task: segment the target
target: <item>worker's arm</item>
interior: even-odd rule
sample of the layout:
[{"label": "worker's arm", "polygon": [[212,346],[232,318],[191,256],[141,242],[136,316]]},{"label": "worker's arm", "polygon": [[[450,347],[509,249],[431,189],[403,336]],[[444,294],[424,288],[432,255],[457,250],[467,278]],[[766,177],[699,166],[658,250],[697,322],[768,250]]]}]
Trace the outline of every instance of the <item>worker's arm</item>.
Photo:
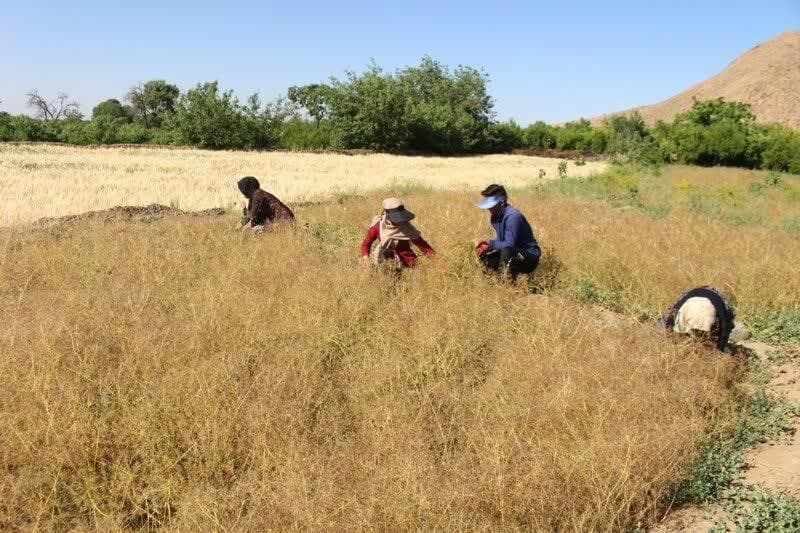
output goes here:
[{"label": "worker's arm", "polygon": [[369,228],[362,242],[360,250],[362,256],[369,256],[370,252],[373,242],[379,238],[379,224],[375,224]]},{"label": "worker's arm", "polygon": [[515,247],[516,242],[522,222],[520,215],[510,215],[506,221],[504,234],[502,239],[497,238],[489,241],[488,243],[490,247],[495,250],[501,250],[505,248],[511,248]]},{"label": "worker's arm", "polygon": [[412,241],[426,256],[433,259],[436,255],[435,251],[425,239],[420,236],[420,237]]},{"label": "worker's arm", "polygon": [[271,210],[269,204],[264,196],[260,194],[254,194],[254,195],[251,201],[251,206],[249,215],[252,226],[262,225],[263,227],[271,223]]}]

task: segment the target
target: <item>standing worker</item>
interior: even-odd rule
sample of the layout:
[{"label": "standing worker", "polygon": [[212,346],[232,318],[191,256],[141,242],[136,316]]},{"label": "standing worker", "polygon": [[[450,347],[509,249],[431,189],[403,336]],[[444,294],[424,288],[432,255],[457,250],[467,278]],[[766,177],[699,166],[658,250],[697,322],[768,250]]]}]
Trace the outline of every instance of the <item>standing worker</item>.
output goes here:
[{"label": "standing worker", "polygon": [[504,187],[493,183],[481,192],[484,199],[475,206],[489,211],[491,224],[496,233],[495,240],[474,239],[473,243],[477,254],[484,267],[514,281],[519,274],[530,274],[537,268],[540,259],[541,250],[534,236],[531,226],[520,211],[508,203],[508,196]]},{"label": "standing worker", "polygon": [[[383,201],[383,212],[372,219],[370,226],[364,238],[360,249],[363,261],[367,264],[389,264],[398,270],[415,266],[418,257],[411,248],[411,243],[415,244],[429,259],[435,257],[435,250],[422,238],[421,234],[410,222],[416,216],[406,209],[399,198],[388,198]],[[372,244],[378,240],[378,245],[371,252]]]},{"label": "standing worker", "polygon": [[270,225],[280,221],[291,222],[295,220],[293,212],[275,196],[261,189],[258,181],[255,177],[249,176],[239,180],[237,185],[242,194],[248,199],[247,205],[243,210],[243,217],[237,230],[250,224],[255,235],[261,233]]}]

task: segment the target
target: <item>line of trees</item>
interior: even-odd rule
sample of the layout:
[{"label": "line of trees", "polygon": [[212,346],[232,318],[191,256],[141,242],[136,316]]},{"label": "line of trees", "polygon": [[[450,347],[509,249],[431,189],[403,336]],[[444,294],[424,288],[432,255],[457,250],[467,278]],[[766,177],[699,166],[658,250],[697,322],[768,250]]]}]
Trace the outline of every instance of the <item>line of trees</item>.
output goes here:
[{"label": "line of trees", "polygon": [[93,108],[90,119],[81,115],[79,105],[63,92],[49,100],[33,89],[26,100],[34,116],[0,113],[0,141],[58,141],[73,144],[142,143],[188,145],[205,148],[248,149],[278,148],[301,149],[367,149],[379,151],[454,154],[506,152],[515,149],[579,151],[584,154],[608,154],[644,163],[675,161],[704,165],[726,165],[772,169],[800,173],[800,131],[776,124],[757,124],[747,104],[720,99],[695,102],[691,110],[679,115],[671,122],[648,127],[637,113],[612,116],[596,127],[584,119],[556,126],[536,122],[524,128],[512,121],[499,122],[495,119],[493,98],[487,92],[487,73],[465,65],[452,69],[426,56],[419,64],[387,73],[373,63],[362,72],[347,71],[343,78],[331,78],[329,82],[291,87],[285,97],[264,103],[256,92],[242,101],[231,91],[221,89],[217,82],[201,83],[184,92],[162,79],[134,85],[122,99],[107,99]]}]

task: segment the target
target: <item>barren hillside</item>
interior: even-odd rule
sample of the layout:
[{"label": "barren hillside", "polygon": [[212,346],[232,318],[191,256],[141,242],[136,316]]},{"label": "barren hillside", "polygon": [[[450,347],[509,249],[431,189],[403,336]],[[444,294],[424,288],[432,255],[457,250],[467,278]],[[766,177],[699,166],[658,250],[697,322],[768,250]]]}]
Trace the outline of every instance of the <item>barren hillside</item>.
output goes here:
[{"label": "barren hillside", "polygon": [[[659,120],[671,121],[676,114],[687,110],[691,107],[693,99],[722,98],[750,103],[759,122],[778,122],[800,129],[800,31],[790,30],[754,47],[741,55],[720,73],[662,102],[637,108],[648,123],[654,123]],[[593,123],[599,122],[605,115],[592,118]]]}]

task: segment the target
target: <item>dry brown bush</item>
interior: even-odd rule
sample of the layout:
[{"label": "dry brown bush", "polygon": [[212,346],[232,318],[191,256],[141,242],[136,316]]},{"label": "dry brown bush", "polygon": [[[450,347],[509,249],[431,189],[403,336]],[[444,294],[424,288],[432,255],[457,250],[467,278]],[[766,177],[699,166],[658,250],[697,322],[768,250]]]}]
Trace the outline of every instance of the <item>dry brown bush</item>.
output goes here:
[{"label": "dry brown bush", "polygon": [[[166,219],[149,223],[87,222],[64,228],[7,230],[0,235],[0,298],[4,332],[0,337],[0,465],[0,528],[108,528],[163,527],[182,530],[292,528],[357,529],[617,529],[656,518],[660,500],[680,476],[737,374],[731,357],[697,351],[654,334],[649,325],[604,324],[593,308],[496,284],[478,272],[463,241],[487,225],[465,195],[418,193],[405,199],[441,258],[397,279],[358,267],[356,247],[379,197],[299,209],[304,226],[255,237],[231,232],[228,220]],[[677,255],[683,266],[674,275],[660,252],[691,239],[679,225],[676,236],[651,237],[658,223],[590,204],[520,194],[514,198],[536,224],[544,245],[558,251],[566,279],[583,273],[622,280],[626,291],[640,291],[643,305],[658,305],[693,276],[720,274],[744,300],[771,290],[757,285],[760,269],[716,238],[720,229],[710,225],[696,247]],[[780,243],[764,239],[747,243],[753,255]],[[705,253],[735,261],[723,270]]]}]

